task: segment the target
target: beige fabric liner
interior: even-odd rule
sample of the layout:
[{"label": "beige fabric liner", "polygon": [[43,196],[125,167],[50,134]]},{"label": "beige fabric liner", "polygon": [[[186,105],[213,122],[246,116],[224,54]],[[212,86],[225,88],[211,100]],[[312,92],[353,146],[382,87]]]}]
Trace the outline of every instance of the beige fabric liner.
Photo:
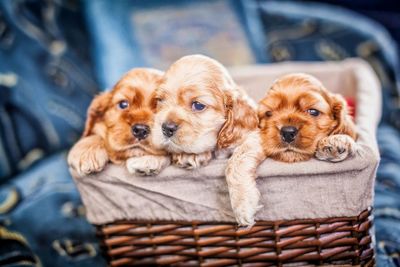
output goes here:
[{"label": "beige fabric liner", "polygon": [[[356,120],[359,136],[358,143],[361,147],[356,156],[339,163],[330,163],[313,159],[309,161],[289,164],[268,159],[259,167],[257,184],[260,190],[263,207],[256,215],[256,220],[272,220],[318,218],[356,215],[373,204],[373,188],[376,171],[379,160],[379,154],[375,136],[381,110],[381,101],[380,86],[374,72],[367,63],[359,59],[350,59],[340,62],[316,63],[286,63],[240,67],[230,70],[236,82],[244,88],[257,101],[264,96],[267,89],[275,79],[282,75],[293,72],[307,72],[322,80],[327,89],[356,99]],[[108,165],[103,172],[75,180],[87,210],[87,219],[94,224],[102,224],[126,219],[163,220],[235,221],[231,210],[224,172],[226,160],[214,160],[206,167],[193,171],[187,171],[171,166],[155,177],[134,177],[126,171],[124,166]]]}]

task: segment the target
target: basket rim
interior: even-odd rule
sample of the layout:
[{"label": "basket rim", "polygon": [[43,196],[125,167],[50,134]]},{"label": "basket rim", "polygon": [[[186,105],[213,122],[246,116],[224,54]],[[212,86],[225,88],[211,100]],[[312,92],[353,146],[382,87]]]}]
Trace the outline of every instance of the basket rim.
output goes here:
[{"label": "basket rim", "polygon": [[[298,224],[321,223],[331,223],[341,221],[362,221],[371,216],[372,216],[373,207],[371,206],[359,213],[359,215],[353,216],[328,217],[324,218],[306,219],[282,220],[256,220],[255,225],[259,226],[264,225],[271,225],[288,226]],[[127,219],[125,220],[118,220],[113,222],[102,224],[92,224],[98,227],[103,227],[115,225],[130,224],[133,222],[139,224],[170,224],[191,225],[234,225],[238,226],[236,222],[226,221],[210,221],[194,220],[190,221],[178,220],[155,220],[133,219]]]}]

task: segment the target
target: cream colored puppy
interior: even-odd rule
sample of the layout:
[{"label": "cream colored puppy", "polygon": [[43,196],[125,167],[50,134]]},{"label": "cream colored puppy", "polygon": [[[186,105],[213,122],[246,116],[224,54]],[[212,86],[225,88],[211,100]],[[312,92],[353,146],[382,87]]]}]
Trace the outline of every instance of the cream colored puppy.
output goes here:
[{"label": "cream colored puppy", "polygon": [[156,90],[156,97],[158,101],[153,130],[153,142],[158,148],[166,150],[172,154],[172,162],[180,167],[190,169],[196,168],[206,164],[211,160],[214,150],[218,156],[223,155],[229,155],[232,150],[242,142],[247,133],[256,129],[258,122],[255,105],[245,92],[236,85],[225,68],[217,61],[208,57],[200,55],[189,55],[174,62],[166,72],[160,84]]}]

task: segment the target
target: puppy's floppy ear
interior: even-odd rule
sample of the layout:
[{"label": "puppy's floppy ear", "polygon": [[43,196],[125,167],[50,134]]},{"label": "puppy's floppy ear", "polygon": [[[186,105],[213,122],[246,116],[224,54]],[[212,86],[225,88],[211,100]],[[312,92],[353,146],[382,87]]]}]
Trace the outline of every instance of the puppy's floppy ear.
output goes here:
[{"label": "puppy's floppy ear", "polygon": [[104,114],[108,107],[111,100],[111,93],[107,92],[105,92],[101,94],[96,96],[91,103],[88,109],[87,114],[87,119],[85,124],[85,128],[82,137],[85,137],[93,134],[93,130],[96,123],[100,122],[104,115]]},{"label": "puppy's floppy ear", "polygon": [[331,101],[331,105],[332,113],[334,118],[337,122],[337,126],[335,127],[331,133],[331,135],[338,134],[345,134],[351,136],[355,140],[357,136],[354,123],[353,122],[351,117],[348,112],[348,108],[347,104],[345,100],[341,95],[337,94],[332,94],[330,95]]},{"label": "puppy's floppy ear", "polygon": [[220,131],[218,135],[217,145],[218,149],[226,148],[238,141],[239,139],[244,137],[244,136],[248,131],[256,129],[258,124],[258,119],[256,110],[253,108],[251,106],[247,100],[242,98],[233,96],[232,91],[225,91],[224,101],[225,103],[226,120]]}]

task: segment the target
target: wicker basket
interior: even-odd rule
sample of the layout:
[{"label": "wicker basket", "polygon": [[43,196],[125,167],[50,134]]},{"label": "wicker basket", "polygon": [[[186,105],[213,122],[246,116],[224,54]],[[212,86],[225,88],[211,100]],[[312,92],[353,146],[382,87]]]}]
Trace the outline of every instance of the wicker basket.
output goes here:
[{"label": "wicker basket", "polygon": [[335,63],[285,63],[267,66],[252,66],[231,71],[236,81],[245,88],[249,88],[249,94],[255,99],[260,99],[265,92],[265,87],[282,74],[307,70],[325,82],[327,87],[339,93],[347,93],[356,100],[356,122],[359,129],[359,137],[357,141],[361,148],[356,156],[339,163],[331,163],[313,160],[288,165],[280,162],[266,161],[259,167],[258,187],[261,193],[261,204],[265,207],[256,214],[256,224],[250,229],[237,228],[232,211],[224,175],[227,160],[214,160],[208,165],[194,172],[168,167],[156,177],[135,177],[129,174],[124,167],[111,164],[100,173],[75,179],[87,211],[87,219],[98,228],[98,237],[102,240],[104,253],[112,266],[152,266],[156,265],[189,266],[270,266],[351,265],[374,266],[374,254],[370,230],[372,225],[371,208],[373,201],[373,187],[379,156],[375,134],[380,112],[380,89],[377,78],[371,68],[363,61],[353,59]]},{"label": "wicker basket", "polygon": [[259,222],[250,229],[239,229],[231,223],[189,222],[172,222],[128,221],[98,226],[98,235],[103,242],[103,248],[111,266],[124,266],[128,265],[139,266],[226,266],[230,265],[245,266],[281,266],[287,263],[292,263],[296,266],[332,264],[374,266],[374,255],[369,232],[372,225],[371,209],[363,212],[356,217],[265,222]]}]

